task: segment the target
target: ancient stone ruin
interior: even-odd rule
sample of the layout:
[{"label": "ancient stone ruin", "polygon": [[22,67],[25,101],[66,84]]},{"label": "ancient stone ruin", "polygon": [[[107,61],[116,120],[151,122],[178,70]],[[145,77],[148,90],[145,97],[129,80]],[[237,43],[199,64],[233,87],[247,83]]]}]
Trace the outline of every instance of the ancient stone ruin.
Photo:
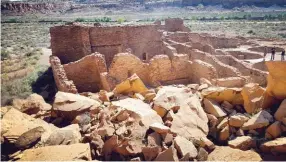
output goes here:
[{"label": "ancient stone ruin", "polygon": [[[69,92],[96,92],[102,89],[109,91],[113,89],[115,85],[123,81],[135,73],[141,78],[146,85],[153,87],[163,85],[185,83],[199,83],[200,78],[205,78],[211,81],[215,85],[223,85],[229,87],[241,87],[247,83],[254,82],[265,87],[267,74],[265,68],[256,68],[242,60],[262,58],[262,55],[252,51],[244,53],[232,49],[242,46],[250,44],[243,39],[233,38],[216,37],[204,34],[191,33],[184,25],[182,20],[178,19],[167,19],[162,26],[160,22],[153,25],[125,26],[86,26],[68,25],[52,27],[50,31],[51,33],[51,46],[53,55],[50,59],[57,85],[60,91]],[[259,48],[258,44],[255,48]]]},{"label": "ancient stone ruin", "polygon": [[46,103],[42,96],[35,94],[30,95],[27,99],[14,99],[12,106],[1,107],[1,132],[2,160],[37,161],[105,160],[126,161],[207,161],[243,161],[286,160],[286,62],[278,61],[252,62],[262,57],[261,51],[264,47],[242,38],[215,37],[210,35],[193,33],[188,30],[180,19],[168,19],[163,26],[159,21],[152,25],[130,26],[93,26],[71,25],[51,27],[51,45],[53,53],[50,61],[58,91],[51,103]]}]

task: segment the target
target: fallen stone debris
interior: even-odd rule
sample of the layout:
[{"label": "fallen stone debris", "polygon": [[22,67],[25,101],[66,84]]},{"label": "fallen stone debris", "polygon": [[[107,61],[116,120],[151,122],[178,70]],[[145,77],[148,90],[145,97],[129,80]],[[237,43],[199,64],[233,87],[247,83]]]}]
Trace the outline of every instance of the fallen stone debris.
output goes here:
[{"label": "fallen stone debris", "polygon": [[[210,42],[214,46],[223,46],[223,43],[214,44],[213,38],[196,35],[204,45],[193,42],[187,43],[181,43],[190,32],[182,26],[160,26],[161,30],[172,30],[167,40],[170,45],[164,46],[165,55],[156,55],[148,63],[129,53],[118,54],[111,58],[100,54],[84,55],[90,51],[81,50],[79,41],[89,44],[93,43],[104,53],[108,41],[115,52],[119,47],[111,45],[116,41],[100,39],[99,32],[104,32],[115,30],[123,32],[118,34],[121,49],[140,41],[129,37],[129,29],[136,33],[138,28],[128,27],[105,27],[62,26],[51,28],[52,41],[59,44],[52,43],[54,55],[50,60],[58,90],[52,103],[46,103],[40,95],[33,94],[26,99],[14,99],[12,106],[1,107],[1,132],[2,160],[41,161],[69,161],[73,160],[126,161],[207,161],[261,161],[267,155],[286,157],[286,83],[286,62],[265,62],[270,74],[243,65],[251,78],[239,86],[240,82],[233,79],[219,80],[218,77],[233,77],[242,72],[237,71],[229,66],[225,66],[210,54],[201,54],[192,46],[201,46],[210,52],[217,52],[212,46],[205,46]],[[69,43],[75,42],[74,48],[68,49],[71,54],[77,50],[77,55],[64,55],[61,51],[62,47],[56,34],[69,31],[91,38],[79,40],[71,39]],[[146,49],[161,46],[158,34],[153,26],[146,26],[152,35],[142,35],[143,44],[150,43]],[[179,47],[181,52],[191,50],[190,56],[196,59],[190,61],[184,56],[180,54],[171,55],[176,50],[173,46]],[[138,48],[134,46],[134,50],[141,53],[143,48]],[[146,37],[151,37],[153,41],[148,42]],[[240,40],[232,40],[235,45]],[[217,40],[221,42],[229,42],[222,39]],[[275,69],[277,63],[281,69]],[[146,28],[139,27],[141,32]],[[269,79],[266,85],[266,75]],[[107,70],[105,60],[109,66]],[[99,39],[98,43],[93,39]],[[124,37],[128,37],[128,42]]]}]

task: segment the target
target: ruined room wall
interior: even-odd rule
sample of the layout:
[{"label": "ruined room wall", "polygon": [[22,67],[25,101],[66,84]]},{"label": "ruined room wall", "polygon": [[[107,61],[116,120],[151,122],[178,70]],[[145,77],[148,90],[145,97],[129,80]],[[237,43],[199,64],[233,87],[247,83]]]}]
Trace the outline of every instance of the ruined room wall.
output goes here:
[{"label": "ruined room wall", "polygon": [[53,73],[54,79],[57,87],[59,91],[67,92],[72,93],[77,93],[77,89],[72,80],[68,80],[66,73],[62,65],[61,64],[60,59],[56,56],[50,56],[50,62]]},{"label": "ruined room wall", "polygon": [[247,77],[226,77],[228,78],[224,78],[212,79],[213,86],[214,85],[222,87],[226,87],[230,88],[237,87],[243,87],[247,82]]},{"label": "ruined room wall", "polygon": [[73,81],[75,85],[79,92],[96,92],[103,88],[102,87],[102,86],[100,78],[100,73],[107,72],[107,70],[105,62],[103,55],[97,53],[86,56],[78,61],[63,65],[67,75],[67,78]]},{"label": "ruined room wall", "polygon": [[173,59],[172,60],[166,55],[158,55],[153,57],[150,61],[149,66],[149,72],[150,84],[153,86],[157,86],[167,84],[171,84],[178,81],[179,82],[185,82],[189,80],[189,70],[192,70],[188,68],[188,56],[186,55],[175,55]]},{"label": "ruined room wall", "polygon": [[212,36],[208,34],[194,33],[188,33],[189,37],[189,40],[193,42],[200,42],[200,43],[205,45],[208,44],[212,46],[217,49],[218,48],[234,48],[243,43],[243,41],[237,38],[230,38],[222,37]]},{"label": "ruined room wall", "polygon": [[59,57],[62,63],[67,63],[78,60],[85,56],[89,54],[91,54],[91,48],[89,38],[89,27],[85,26],[77,26],[72,25],[68,26],[67,25],[64,25],[60,26],[55,26],[50,28],[51,43],[52,55]]},{"label": "ruined room wall", "polygon": [[142,59],[144,53],[148,54],[149,59],[155,55],[163,53],[163,43],[161,39],[161,34],[158,30],[158,27],[155,25],[142,25],[140,26],[123,26],[101,27],[92,27],[90,30],[90,39],[93,52],[97,51],[105,55],[107,65],[109,66],[115,54],[122,52],[126,52],[126,48],[131,48],[131,53]]},{"label": "ruined room wall", "polygon": [[[233,56],[238,59],[257,59],[262,58],[264,57],[260,54],[256,53],[245,52],[239,51],[227,51],[228,54]],[[241,57],[242,56],[244,57]]]},{"label": "ruined room wall", "polygon": [[261,61],[263,62],[258,62],[253,64],[252,67],[259,70],[266,71],[264,72],[268,71],[267,67],[265,63],[265,61]]},{"label": "ruined room wall", "polygon": [[196,59],[198,59],[208,63],[215,67],[216,71],[217,69],[218,77],[221,78],[226,77],[230,77],[239,76],[241,73],[235,68],[230,66],[223,63],[218,59],[216,57],[209,54],[205,52],[204,52],[194,49],[195,50],[191,50],[190,59],[192,61]]},{"label": "ruined room wall", "polygon": [[190,30],[190,29],[184,26],[184,24],[183,19],[177,18],[170,18],[165,20],[165,25],[163,29],[171,32],[181,31],[185,31],[189,32]]},{"label": "ruined room wall", "polygon": [[253,68],[249,65],[245,63],[242,62],[234,57],[230,55],[219,55],[215,56],[221,61],[224,62],[224,63],[234,67],[239,70],[242,75],[246,76],[250,76],[251,81],[254,82],[258,83],[258,84],[263,86],[266,85],[266,81],[267,73],[263,71]]},{"label": "ruined room wall", "polygon": [[217,70],[210,64],[196,59],[192,61],[191,68],[192,69],[190,78],[192,83],[200,83],[200,78],[205,78],[209,80],[218,78]]},{"label": "ruined room wall", "polygon": [[[136,73],[143,82],[147,84],[149,80],[148,71],[148,64],[144,63],[137,57],[132,54],[128,53],[120,53],[114,56],[112,63],[109,68],[109,76],[114,78],[115,79],[117,83],[119,83],[123,81],[132,75],[132,74]],[[128,72],[129,74],[130,76],[128,76]]]}]

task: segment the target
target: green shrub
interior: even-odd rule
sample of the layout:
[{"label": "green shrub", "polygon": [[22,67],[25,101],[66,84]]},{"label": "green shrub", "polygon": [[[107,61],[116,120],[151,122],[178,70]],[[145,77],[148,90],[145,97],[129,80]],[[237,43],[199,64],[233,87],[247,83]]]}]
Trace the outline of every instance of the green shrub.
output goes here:
[{"label": "green shrub", "polygon": [[117,21],[117,23],[121,24],[122,23],[125,21],[124,18],[118,18]]},{"label": "green shrub", "polygon": [[9,52],[3,49],[1,51],[1,59],[2,61],[8,58],[9,58],[10,54]]},{"label": "green shrub", "polygon": [[87,21],[83,18],[79,18],[75,19],[75,22],[83,22]]}]

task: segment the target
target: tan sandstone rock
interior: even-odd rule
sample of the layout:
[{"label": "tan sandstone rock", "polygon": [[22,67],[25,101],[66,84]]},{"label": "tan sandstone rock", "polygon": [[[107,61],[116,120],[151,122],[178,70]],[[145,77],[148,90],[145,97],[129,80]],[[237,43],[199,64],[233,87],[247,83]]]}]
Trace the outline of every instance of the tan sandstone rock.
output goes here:
[{"label": "tan sandstone rock", "polygon": [[238,150],[240,149],[235,149],[225,146],[218,146],[220,147],[216,147],[216,149],[212,152],[210,153],[208,157],[208,161],[260,161],[262,160],[259,154],[254,151],[250,150],[246,151]]},{"label": "tan sandstone rock", "polygon": [[241,128],[244,130],[249,130],[253,129],[262,128],[268,126],[273,120],[273,119],[272,115],[267,112],[268,111],[263,110],[253,116],[246,122],[245,122]]},{"label": "tan sandstone rock", "polygon": [[154,123],[150,125],[150,128],[156,132],[160,134],[164,133],[168,133],[170,130],[170,128],[166,126],[161,123]]},{"label": "tan sandstone rock", "polygon": [[284,70],[286,66],[286,62],[279,62],[267,61],[265,63],[269,72],[269,74],[267,78],[267,86],[266,91],[268,95],[280,100],[285,99],[286,97],[286,85],[285,87],[286,81],[286,71]]},{"label": "tan sandstone rock", "polygon": [[285,153],[286,151],[286,137],[280,137],[282,138],[278,138],[274,140],[263,143],[260,147],[260,149],[264,152],[280,153]]},{"label": "tan sandstone rock", "polygon": [[282,134],[281,123],[278,121],[277,121],[273,123],[266,129],[266,132],[265,137],[270,139],[274,139],[278,137]]},{"label": "tan sandstone rock", "polygon": [[175,133],[184,137],[188,139],[191,137],[205,137],[208,131],[208,119],[206,114],[201,106],[200,100],[197,95],[193,95],[189,88],[180,88],[171,86],[162,87],[158,92],[157,95],[154,99],[154,109],[156,110],[158,108],[165,111],[161,114],[161,111],[157,111],[157,114],[165,115],[167,110],[170,112],[171,109],[175,113],[171,115],[170,120],[173,122],[170,128],[171,132]]},{"label": "tan sandstone rock", "polygon": [[247,113],[249,113],[249,114],[257,112],[258,110],[262,108],[263,104],[263,100],[264,98],[263,96],[265,92],[265,89],[259,86],[259,84],[255,83],[249,83],[244,86],[241,92],[244,102],[244,107]]},{"label": "tan sandstone rock", "polygon": [[242,96],[240,92],[241,92],[241,88],[234,88],[216,87],[210,87],[206,89],[205,88],[202,92],[202,95],[206,98],[216,100],[214,101],[220,102],[227,101],[232,104],[243,104],[243,100]]},{"label": "tan sandstone rock", "polygon": [[170,147],[166,150],[160,153],[159,154],[156,158],[155,161],[179,161],[177,154],[177,150],[172,146]]},{"label": "tan sandstone rock", "polygon": [[140,78],[135,74],[134,73],[131,77],[121,83],[117,85],[116,86],[114,90],[112,91],[116,94],[128,94],[129,92],[138,93],[143,92],[147,90],[148,90]]},{"label": "tan sandstone rock", "polygon": [[254,143],[252,138],[249,136],[242,136],[240,137],[236,137],[235,139],[228,141],[228,145],[233,148],[236,148],[242,150],[246,150],[250,149],[253,145],[253,143]]},{"label": "tan sandstone rock", "polygon": [[224,128],[228,125],[228,121],[229,119],[230,118],[226,117],[217,125],[217,129],[218,129],[220,130]]},{"label": "tan sandstone rock", "polygon": [[229,121],[229,125],[235,127],[240,127],[246,122],[250,119],[249,118],[243,114],[239,113],[236,114],[231,116],[230,115]]},{"label": "tan sandstone rock", "polygon": [[32,94],[26,99],[25,100],[21,99],[14,99],[13,102],[13,106],[18,109],[22,112],[29,114],[29,115],[38,113],[40,111],[50,111],[52,107],[51,105],[46,103],[42,96],[39,95],[35,93],[33,94]]},{"label": "tan sandstone rock", "polygon": [[77,94],[67,93],[59,91],[56,95],[55,98],[53,105],[53,111],[59,116],[72,120],[78,115],[84,112],[89,110],[93,107],[99,107],[100,105],[100,103],[99,102],[94,100]]},{"label": "tan sandstone rock", "polygon": [[89,144],[73,144],[71,145],[65,145],[49,146],[32,149],[25,150],[22,154],[22,156],[19,161],[63,161],[82,160],[91,160],[91,157],[90,148]]},{"label": "tan sandstone rock", "polygon": [[3,117],[1,121],[1,132],[3,136],[11,142],[13,143],[24,133],[32,129],[40,126],[44,128],[45,131],[41,137],[41,142],[47,139],[47,138],[51,132],[57,129],[54,125],[46,123],[46,122],[40,119],[36,119],[32,117],[13,108],[11,108]]},{"label": "tan sandstone rock", "polygon": [[212,114],[217,117],[221,117],[226,116],[226,114],[217,102],[211,99],[209,99],[205,98],[204,101],[204,108],[206,112]]},{"label": "tan sandstone rock", "polygon": [[190,141],[183,137],[179,136],[177,136],[174,140],[174,145],[177,150],[179,154],[179,157],[181,157],[181,159],[185,160],[189,160],[195,158],[198,154],[197,150],[191,141]]},{"label": "tan sandstone rock", "polygon": [[156,122],[161,123],[163,123],[161,117],[147,104],[142,101],[142,100],[130,98],[128,98],[121,100],[112,102],[112,105],[122,108],[126,110],[130,113],[130,116],[134,118],[137,121],[142,121],[143,125],[148,128],[149,128],[150,125]]},{"label": "tan sandstone rock", "polygon": [[230,135],[230,129],[228,124],[227,126],[226,126],[220,131],[219,135],[219,139],[220,141],[224,141],[228,140],[228,139]]},{"label": "tan sandstone rock", "polygon": [[282,122],[284,117],[285,119],[286,117],[286,99],[284,99],[277,110],[274,115],[275,119]]}]

